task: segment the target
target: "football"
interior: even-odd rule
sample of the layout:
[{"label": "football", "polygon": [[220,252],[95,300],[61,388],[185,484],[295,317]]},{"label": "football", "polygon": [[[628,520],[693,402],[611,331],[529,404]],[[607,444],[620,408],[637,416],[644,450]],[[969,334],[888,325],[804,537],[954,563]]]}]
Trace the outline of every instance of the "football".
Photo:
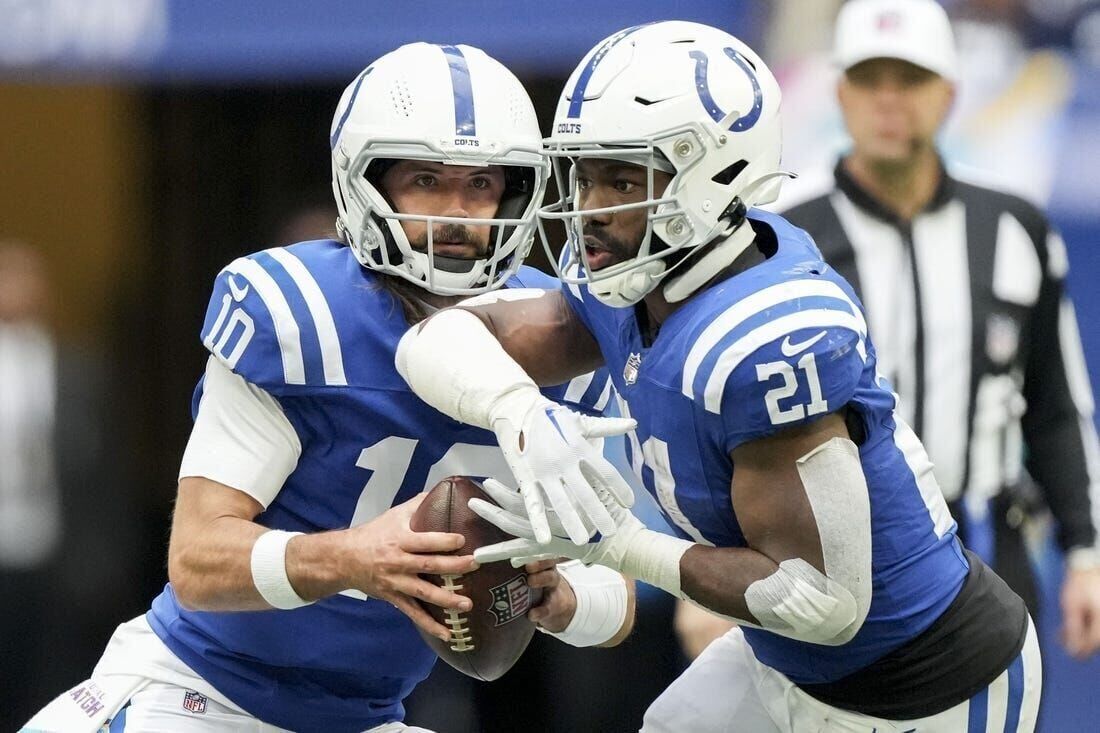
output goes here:
[{"label": "football", "polygon": [[[526,617],[527,611],[541,599],[541,590],[529,588],[523,568],[513,568],[508,561],[483,564],[475,571],[459,575],[423,575],[425,579],[472,599],[473,607],[467,612],[450,611],[431,604],[422,604],[432,617],[452,630],[451,642],[446,642],[421,632],[424,639],[444,661],[468,676],[485,681],[492,681],[503,675],[519,658],[531,640],[535,627]],[[475,497],[493,501],[474,480],[455,475],[443,480],[432,488],[411,519],[411,528],[415,531],[435,531],[460,533],[466,538],[465,546],[453,554],[466,554],[481,546],[511,539],[506,533],[484,520],[468,508],[468,500]]]}]

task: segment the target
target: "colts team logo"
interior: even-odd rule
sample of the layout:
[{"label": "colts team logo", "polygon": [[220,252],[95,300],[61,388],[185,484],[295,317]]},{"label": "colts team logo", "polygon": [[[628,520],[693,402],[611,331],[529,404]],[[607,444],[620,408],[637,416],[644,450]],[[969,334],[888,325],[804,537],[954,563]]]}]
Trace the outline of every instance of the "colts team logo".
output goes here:
[{"label": "colts team logo", "polygon": [[489,609],[495,619],[494,626],[501,626],[513,620],[526,614],[530,607],[530,594],[525,575],[521,574],[490,590],[493,601]]},{"label": "colts team logo", "polygon": [[640,353],[631,353],[628,358],[623,371],[623,378],[626,385],[631,385],[636,382],[641,363],[641,357]]},{"label": "colts team logo", "polygon": [[[737,65],[750,81],[753,93],[753,104],[749,110],[740,114],[727,128],[732,132],[743,132],[753,127],[761,116],[763,104],[763,94],[755,70],[746,58],[735,49],[727,47],[722,50],[726,56]],[[703,51],[692,51],[688,54],[695,62],[695,87],[700,100],[710,117],[717,123],[721,123],[731,114],[722,110],[713,98],[709,87],[708,76],[709,57]]]},{"label": "colts team logo", "polygon": [[195,714],[202,714],[206,711],[208,699],[200,693],[193,691],[188,691],[185,694],[182,704],[183,709]]}]

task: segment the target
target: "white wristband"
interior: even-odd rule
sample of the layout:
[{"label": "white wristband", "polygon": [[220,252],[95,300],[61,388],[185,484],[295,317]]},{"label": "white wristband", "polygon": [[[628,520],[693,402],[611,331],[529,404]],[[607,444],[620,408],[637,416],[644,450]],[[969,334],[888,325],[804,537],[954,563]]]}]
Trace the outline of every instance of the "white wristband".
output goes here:
[{"label": "white wristband", "polygon": [[623,573],[661,589],[678,598],[687,598],[681,587],[680,559],[695,544],[687,540],[643,528],[632,537],[619,564],[619,568]]},{"label": "white wristband", "polygon": [[570,623],[563,631],[554,633],[538,627],[540,631],[547,633],[572,646],[581,647],[595,646],[611,639],[622,627],[626,620],[628,595],[626,581],[620,573],[600,565],[586,566],[574,560],[557,564],[557,570],[570,584],[577,601],[576,610]]},{"label": "white wristband", "polygon": [[261,535],[254,543],[251,554],[251,569],[254,585],[260,594],[268,604],[277,609],[288,610],[308,605],[312,602],[304,600],[296,592],[292,586],[287,575],[285,558],[287,545],[292,538],[303,533],[277,530],[270,530]]}]

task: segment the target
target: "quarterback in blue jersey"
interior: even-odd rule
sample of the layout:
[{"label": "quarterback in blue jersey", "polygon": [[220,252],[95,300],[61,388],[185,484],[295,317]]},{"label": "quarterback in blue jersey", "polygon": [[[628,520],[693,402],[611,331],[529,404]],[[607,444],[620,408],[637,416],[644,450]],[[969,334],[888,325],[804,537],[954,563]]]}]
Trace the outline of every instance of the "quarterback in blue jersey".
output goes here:
[{"label": "quarterback in blue jersey", "polygon": [[[560,259],[563,290],[505,303],[447,310],[410,330],[398,349],[398,368],[419,395],[450,415],[483,427],[540,400],[536,387],[606,363],[627,414],[637,421],[631,460],[680,537],[665,537],[644,529],[598,481],[590,489],[614,518],[614,533],[588,523],[591,538],[579,542],[554,512],[490,484],[501,507],[473,500],[471,507],[518,538],[475,551],[478,561],[565,556],[619,570],[737,622],[738,626],[709,647],[647,711],[643,731],[921,731],[1032,731],[1042,680],[1035,632],[1021,599],[960,543],[921,442],[895,413],[895,396],[879,374],[862,307],[848,284],[827,265],[806,233],[753,206],[774,200],[780,183],[779,87],[761,58],[726,32],[694,23],[668,22],[628,28],[604,40],[585,57],[568,82],[546,147],[557,167],[561,201],[540,211],[541,218],[563,221],[569,238]],[[527,418],[524,451],[505,450],[523,493],[554,482],[554,472],[596,474],[587,440],[552,411]],[[439,358],[462,342],[483,355],[476,366]],[[538,429],[548,419],[557,431]]]},{"label": "quarterback in blue jersey", "polygon": [[[508,471],[492,432],[449,420],[416,397],[394,369],[394,350],[408,327],[439,307],[499,288],[557,288],[554,279],[520,265],[531,245],[547,170],[534,110],[523,87],[508,70],[476,48],[418,43],[399,48],[365,69],[343,93],[332,124],[333,186],[343,241],[321,240],[263,251],[230,263],[217,277],[201,337],[211,356],[192,403],[196,422],[182,462],[168,559],[170,580],[147,614],[118,628],[91,679],[63,694],[27,725],[25,731],[292,731],[324,733],[415,730],[404,725],[402,701],[437,661],[415,627],[447,640],[450,630],[433,620],[419,602],[464,611],[471,601],[420,578],[421,573],[461,573],[476,567],[471,554],[449,555],[463,546],[461,534],[411,532],[408,521],[428,489],[449,475],[494,476]],[[547,562],[528,566],[528,583],[547,591],[529,617],[571,644],[612,644],[629,632],[632,588],[615,572]],[[611,384],[590,374],[547,390],[547,397],[600,411],[610,397]]]}]

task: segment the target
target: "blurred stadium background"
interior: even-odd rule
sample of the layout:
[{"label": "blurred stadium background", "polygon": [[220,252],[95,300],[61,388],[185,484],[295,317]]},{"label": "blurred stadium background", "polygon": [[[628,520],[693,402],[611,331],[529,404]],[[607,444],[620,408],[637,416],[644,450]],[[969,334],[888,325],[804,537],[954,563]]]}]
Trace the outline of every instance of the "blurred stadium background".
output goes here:
[{"label": "blurred stadium background", "polygon": [[[0,692],[9,675],[30,675],[43,698],[3,702],[29,711],[88,674],[115,624],[143,611],[165,580],[164,558],[175,475],[190,424],[190,395],[206,356],[197,336],[213,277],[231,259],[257,249],[325,235],[335,217],[329,194],[328,126],[341,88],[370,60],[403,43],[418,40],[477,45],[507,64],[526,82],[546,129],[564,78],[591,44],[621,27],[659,19],[697,20],[726,29],[758,48],[785,88],[786,167],[797,172],[830,163],[843,144],[826,47],[839,0],[591,0],[581,3],[475,0],[471,3],[257,0],[0,0],[0,240],[24,241],[44,253],[51,275],[51,324],[81,377],[74,393],[86,395],[93,419],[71,429],[74,446],[60,445],[65,532],[48,574],[55,599],[44,610],[51,631],[33,668],[0,670]],[[964,60],[958,104],[943,141],[952,158],[983,170],[1046,207],[1065,236],[1071,258],[1070,291],[1075,297],[1094,384],[1100,383],[1100,121],[1100,3],[1088,0],[948,0]],[[625,652],[575,652],[559,657],[541,640],[497,695],[448,677],[444,669],[411,702],[410,721],[449,730],[633,730],[647,704],[684,664],[672,640],[668,599],[647,593],[640,635]],[[1090,731],[1100,726],[1100,663],[1069,660],[1057,642],[1060,562],[1040,521],[1033,535],[1047,603],[1041,626],[1047,670],[1040,731]],[[4,648],[23,632],[18,599],[5,592],[0,634]],[[561,695],[559,690],[580,685],[596,688],[586,701]]]}]

